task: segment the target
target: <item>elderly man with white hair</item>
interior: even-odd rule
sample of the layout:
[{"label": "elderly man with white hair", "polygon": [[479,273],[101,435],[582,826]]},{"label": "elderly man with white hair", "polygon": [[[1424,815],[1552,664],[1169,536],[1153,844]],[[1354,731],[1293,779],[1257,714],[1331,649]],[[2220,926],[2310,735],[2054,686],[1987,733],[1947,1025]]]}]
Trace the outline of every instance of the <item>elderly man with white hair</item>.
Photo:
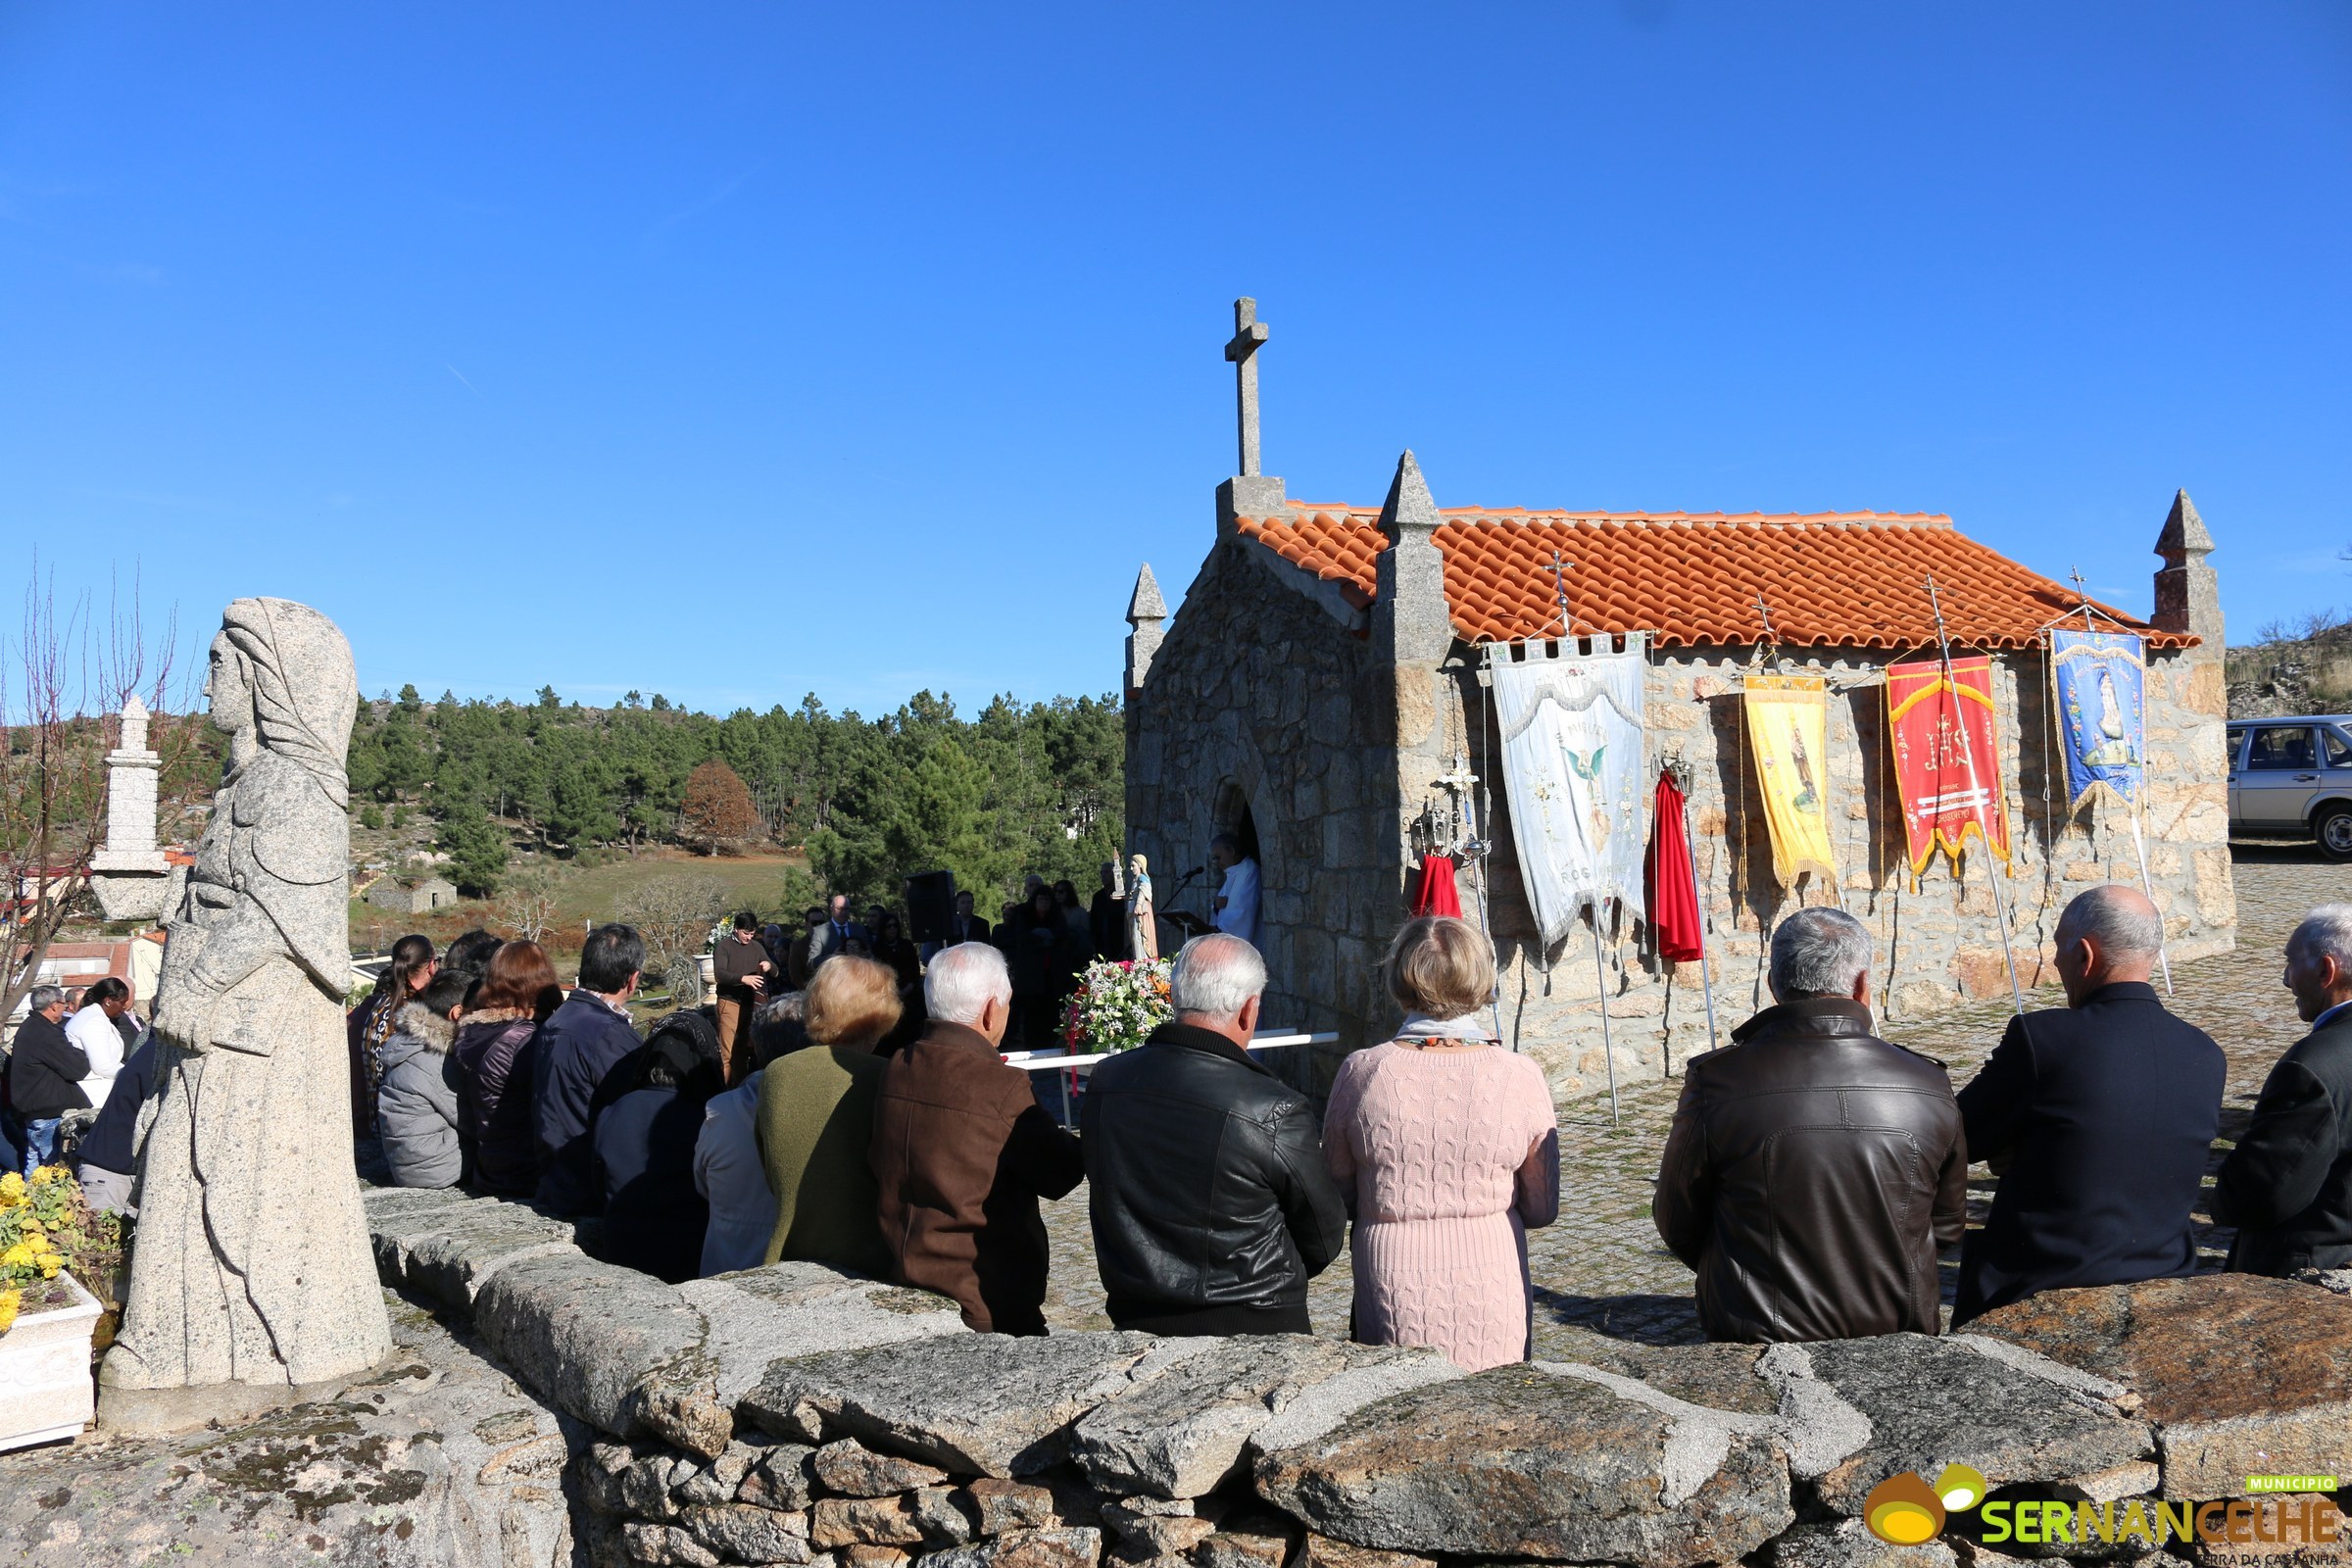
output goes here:
[{"label": "elderly man with white hair", "polygon": [[2282,981],[2311,1031],[2280,1057],[2270,1072],[2248,1127],[2219,1171],[2212,1204],[2215,1220],[2238,1227],[2228,1265],[2233,1271],[2287,1277],[2304,1268],[2336,1269],[2352,1261],[2352,904],[2333,904],[2312,908],[2287,941]]},{"label": "elderly man with white hair", "polygon": [[1174,960],[1170,987],[1177,1018],[1154,1029],[1146,1044],[1097,1066],[1081,1111],[1095,1250],[1113,1325],[1166,1335],[1310,1333],[1306,1284],[1337,1256],[1346,1235],[1347,1211],[1325,1165],[1314,1109],[1248,1054],[1268,973],[1256,950],[1236,936],[1212,933],[1190,940]]},{"label": "elderly man with white hair", "polygon": [[2209,1036],[2168,1012],[2149,981],[2164,939],[2160,914],[2142,892],[2113,883],[2082,893],[2063,911],[2055,934],[2055,963],[2070,1005],[2013,1018],[1999,1046],[1959,1096],[1971,1157],[1989,1163],[2000,1179],[1985,1226],[1964,1242],[1953,1325],[2041,1291],[2189,1275],[2197,1264],[2190,1218],[2216,1133],[2227,1063]]},{"label": "elderly man with white hair", "polygon": [[1788,915],[1772,938],[1768,983],[1777,1002],[1733,1031],[1733,1045],[1691,1058],[1663,1157],[1653,1207],[1655,1226],[1670,1249],[1695,1270],[1700,1323],[1710,1339],[1746,1343],[1828,1340],[1938,1330],[1937,1246],[1958,1241],[1964,1224],[1967,1156],[1949,1079],[1940,1064],[1875,1037],[1870,1003],[1871,938],[1859,921],[1836,908],[1812,907]]},{"label": "elderly man with white hair", "polygon": [[991,945],[974,942],[945,948],[932,960],[923,980],[928,1024],[921,1036],[884,1065],[868,1154],[877,1185],[883,1239],[898,1282],[947,1295],[959,1302],[966,1325],[977,1332],[1042,1336],[1050,1252],[1038,1200],[1064,1198],[1084,1177],[1078,1141],[1053,1121],[1036,1102],[1027,1075],[999,1056],[1014,995],[1004,956]]}]

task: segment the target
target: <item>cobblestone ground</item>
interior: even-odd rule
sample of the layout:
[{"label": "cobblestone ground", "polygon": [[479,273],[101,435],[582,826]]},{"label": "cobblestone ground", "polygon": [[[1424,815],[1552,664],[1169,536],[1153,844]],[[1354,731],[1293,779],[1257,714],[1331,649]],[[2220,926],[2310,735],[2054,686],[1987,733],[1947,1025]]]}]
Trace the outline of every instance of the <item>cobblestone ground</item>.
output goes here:
[{"label": "cobblestone ground", "polygon": [[[1606,1097],[1563,1105],[1563,1213],[1556,1225],[1530,1235],[1537,1354],[1562,1354],[1591,1333],[1661,1344],[1698,1341],[1690,1271],[1661,1247],[1649,1217],[1652,1183],[1680,1085],[1674,1080],[1620,1085],[1620,1124],[1612,1128]],[[2234,952],[2175,966],[2174,1010],[2210,1032],[2228,1053],[2230,1067],[2216,1163],[2243,1123],[2272,1063],[2302,1032],[2279,979],[2283,940],[2302,913],[2315,904],[2352,898],[2352,868],[2323,861],[2309,849],[2241,845],[2234,850],[2240,930]],[[1046,1210],[1054,1245],[1054,1276],[1046,1314],[1057,1328],[1108,1328],[1091,1249],[1083,1188]],[[1956,1085],[1964,1085],[2000,1038],[2011,1008],[1996,1003],[1973,1004],[1918,1023],[1886,1025],[1890,1039],[1948,1063]],[[1345,1254],[1310,1289],[1310,1311],[1317,1333],[1345,1337],[1352,1286]],[[2218,1269],[2230,1238],[2198,1214],[2205,1266]],[[1995,1184],[1980,1165],[1972,1177],[1972,1219],[1981,1219]],[[2053,987],[2028,994],[2028,1007],[2063,1006],[2063,995]],[[1954,1287],[1955,1261],[1947,1256],[1943,1271],[1947,1306]]]}]

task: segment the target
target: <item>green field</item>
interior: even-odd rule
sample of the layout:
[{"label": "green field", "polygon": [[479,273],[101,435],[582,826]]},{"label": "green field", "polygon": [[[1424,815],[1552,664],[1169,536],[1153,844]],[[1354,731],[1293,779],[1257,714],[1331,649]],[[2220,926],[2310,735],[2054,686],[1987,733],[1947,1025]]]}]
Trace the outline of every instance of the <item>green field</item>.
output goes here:
[{"label": "green field", "polygon": [[577,932],[583,921],[609,920],[632,889],[658,877],[675,875],[714,880],[726,887],[726,902],[731,907],[752,909],[768,919],[779,915],[787,866],[807,867],[806,856],[796,853],[733,858],[697,856],[674,850],[658,850],[621,858],[609,864],[570,872],[557,886],[557,906],[561,922]]},{"label": "green field", "polygon": [[[553,954],[577,954],[587,923],[611,919],[634,889],[662,877],[683,876],[719,883],[728,908],[749,908],[767,918],[779,918],[787,869],[808,866],[805,855],[795,852],[739,857],[702,857],[671,848],[617,856],[608,863],[586,867],[562,866],[555,887],[555,921],[547,946]],[[440,945],[474,927],[511,933],[498,901],[467,900],[429,914],[402,915],[355,900],[350,905],[351,940],[355,953],[381,953],[399,934],[420,931]]]}]

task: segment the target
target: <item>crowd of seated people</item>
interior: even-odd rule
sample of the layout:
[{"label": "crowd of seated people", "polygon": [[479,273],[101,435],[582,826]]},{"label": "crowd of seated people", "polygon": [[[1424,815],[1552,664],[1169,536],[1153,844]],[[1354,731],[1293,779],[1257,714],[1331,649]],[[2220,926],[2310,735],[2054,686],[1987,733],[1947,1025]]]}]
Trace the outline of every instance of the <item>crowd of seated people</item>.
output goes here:
[{"label": "crowd of seated people", "polygon": [[[396,1183],[475,1186],[565,1216],[600,1216],[603,1254],[672,1281],[802,1259],[949,1297],[973,1331],[1044,1334],[1051,1252],[1041,1206],[1085,1188],[1096,1264],[1115,1325],[1164,1335],[1309,1333],[1308,1282],[1349,1250],[1353,1337],[1364,1343],[1435,1347],[1470,1370],[1526,1359],[1535,1327],[1526,1232],[1552,1223],[1560,1207],[1560,1127],[1541,1068],[1494,1038],[1493,946],[1462,919],[1416,917],[1395,934],[1382,972],[1401,1021],[1389,1040],[1347,1057],[1320,1111],[1250,1053],[1267,972],[1254,947],[1230,933],[1195,937],[1172,962],[1173,1020],[1094,1069],[1074,1134],[1046,1114],[1025,1073],[1002,1058],[1024,1003],[1020,956],[983,939],[936,947],[908,984],[889,946],[834,930],[840,903],[759,975],[781,984],[738,1030],[740,1072],[710,1009],[674,1009],[640,1034],[629,1009],[643,977],[644,942],[621,924],[595,928],[567,997],[536,944],[396,956],[383,994],[354,1013],[355,1078],[374,1084],[373,1124]],[[1658,1235],[1694,1271],[1697,1317],[1710,1339],[1767,1343],[1944,1330],[1938,1254],[1958,1250],[1954,1325],[2046,1290],[2186,1275],[2198,1267],[2191,1216],[2216,1132],[2225,1066],[2218,1045],[2168,1010],[2149,979],[2164,938],[2160,915],[2135,889],[2108,885],[2075,899],[2055,931],[2066,1007],[2020,1014],[1970,1084],[1877,1034],[1868,930],[1834,907],[1796,910],[1772,933],[1769,1005],[1687,1067],[1652,1203]],[[2314,909],[2288,942],[2284,980],[2312,1033],[2278,1061],[2212,1197],[2213,1218],[2238,1228],[2230,1267],[2277,1275],[2352,1263],[2352,905]],[[1989,1161],[2000,1179],[1985,1224],[1965,1227],[1970,1160]],[[1039,889],[1032,923],[1077,928],[1052,888]]]}]

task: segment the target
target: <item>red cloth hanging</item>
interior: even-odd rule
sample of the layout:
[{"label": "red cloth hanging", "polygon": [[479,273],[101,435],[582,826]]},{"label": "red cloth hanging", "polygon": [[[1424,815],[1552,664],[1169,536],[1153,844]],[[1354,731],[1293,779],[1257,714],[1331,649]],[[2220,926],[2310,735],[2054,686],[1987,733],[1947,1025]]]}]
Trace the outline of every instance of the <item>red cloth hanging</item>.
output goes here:
[{"label": "red cloth hanging", "polygon": [[1412,910],[1414,916],[1435,915],[1461,917],[1462,910],[1457,892],[1454,863],[1450,858],[1431,854],[1424,857],[1420,880]]},{"label": "red cloth hanging", "polygon": [[1652,817],[1653,831],[1645,858],[1645,889],[1650,921],[1658,956],[1678,961],[1701,958],[1703,952],[1703,928],[1695,891],[1693,864],[1684,823],[1685,798],[1668,773],[1662,771],[1657,782]]}]

